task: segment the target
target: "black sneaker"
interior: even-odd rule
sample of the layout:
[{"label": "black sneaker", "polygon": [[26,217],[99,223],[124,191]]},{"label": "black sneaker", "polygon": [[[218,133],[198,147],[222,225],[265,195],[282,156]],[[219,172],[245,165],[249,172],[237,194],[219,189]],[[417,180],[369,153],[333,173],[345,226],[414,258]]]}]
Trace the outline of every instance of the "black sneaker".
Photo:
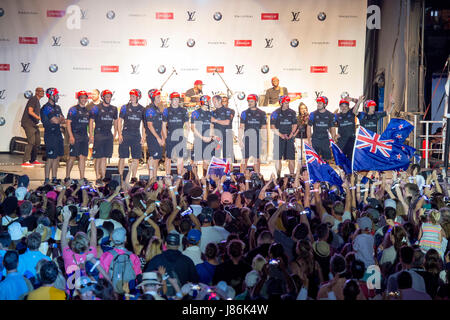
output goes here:
[{"label": "black sneaker", "polygon": [[52,182],[50,183],[55,184],[59,184],[60,182],[60,180],[56,178],[52,178]]},{"label": "black sneaker", "polygon": [[137,183],[138,180],[137,177],[132,177],[130,181],[131,184],[133,184]]},{"label": "black sneaker", "polygon": [[45,178],[44,183],[44,185],[46,185],[50,183],[50,179],[49,178]]},{"label": "black sneaker", "polygon": [[97,184],[95,185],[102,186],[103,186],[103,181],[101,179],[97,179],[95,183]]}]

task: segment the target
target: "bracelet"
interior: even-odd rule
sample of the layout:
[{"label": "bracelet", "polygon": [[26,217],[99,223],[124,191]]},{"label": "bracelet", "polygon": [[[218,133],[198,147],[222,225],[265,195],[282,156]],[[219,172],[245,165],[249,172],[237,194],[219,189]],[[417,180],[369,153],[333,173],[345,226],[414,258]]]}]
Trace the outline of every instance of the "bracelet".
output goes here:
[{"label": "bracelet", "polygon": [[151,218],[153,214],[149,214],[151,215],[145,215],[146,217],[145,216],[144,221],[146,221]]},{"label": "bracelet", "polygon": [[90,270],[91,274],[95,269],[100,263],[100,260],[97,260],[96,262]]},{"label": "bracelet", "polygon": [[254,224],[253,226],[252,224],[251,229],[257,230],[257,228]]},{"label": "bracelet", "polygon": [[94,221],[95,221],[95,218],[94,217],[90,217],[89,220],[89,222]]},{"label": "bracelet", "polygon": [[173,193],[176,195],[180,194],[176,191]]},{"label": "bracelet", "polygon": [[167,189],[172,190],[176,187],[174,186],[168,186],[170,187]]},{"label": "bracelet", "polygon": [[246,183],[251,183],[251,180],[245,180]]},{"label": "bracelet", "polygon": [[207,188],[207,186],[205,185],[203,185],[202,188]]},{"label": "bracelet", "polygon": [[181,210],[181,207],[179,206],[175,207],[179,210]]}]

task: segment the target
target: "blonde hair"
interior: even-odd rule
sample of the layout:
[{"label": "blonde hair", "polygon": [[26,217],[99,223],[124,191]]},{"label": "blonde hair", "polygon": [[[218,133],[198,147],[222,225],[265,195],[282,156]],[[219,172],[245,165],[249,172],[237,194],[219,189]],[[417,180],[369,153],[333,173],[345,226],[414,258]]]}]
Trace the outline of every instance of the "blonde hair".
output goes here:
[{"label": "blonde hair", "polygon": [[89,240],[85,232],[79,232],[75,234],[74,238],[71,242],[70,246],[73,252],[77,254],[80,254],[84,252],[88,249],[89,245]]},{"label": "blonde hair", "polygon": [[433,209],[429,212],[430,219],[433,224],[438,224],[440,221],[440,216],[441,218],[440,211]]},{"label": "blonde hair", "polygon": [[147,262],[157,255],[161,253],[162,253],[162,243],[160,239],[155,237],[153,237],[149,242],[146,255],[146,260]]},{"label": "blonde hair", "polygon": [[258,254],[253,258],[252,263],[252,269],[259,272],[262,271],[263,267],[267,262],[265,258],[262,255]]}]

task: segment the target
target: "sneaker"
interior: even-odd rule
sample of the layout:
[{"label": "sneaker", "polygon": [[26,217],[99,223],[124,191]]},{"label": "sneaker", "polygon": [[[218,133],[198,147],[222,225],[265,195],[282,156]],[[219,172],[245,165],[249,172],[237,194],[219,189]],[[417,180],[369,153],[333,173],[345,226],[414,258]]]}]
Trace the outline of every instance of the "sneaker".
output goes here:
[{"label": "sneaker", "polygon": [[25,167],[31,167],[29,168],[34,167],[34,165],[28,161],[24,163],[20,166]]},{"label": "sneaker", "polygon": [[40,162],[36,160],[35,161],[31,163],[34,165],[43,165],[45,164]]},{"label": "sneaker", "polygon": [[60,180],[56,178],[52,178],[52,179],[51,183],[54,184],[60,184]]},{"label": "sneaker", "polygon": [[49,178],[45,178],[44,182],[44,186],[45,185],[50,183],[50,179]]},{"label": "sneaker", "polygon": [[102,186],[103,186],[103,181],[101,179],[97,179],[95,183],[97,184],[95,185]]}]

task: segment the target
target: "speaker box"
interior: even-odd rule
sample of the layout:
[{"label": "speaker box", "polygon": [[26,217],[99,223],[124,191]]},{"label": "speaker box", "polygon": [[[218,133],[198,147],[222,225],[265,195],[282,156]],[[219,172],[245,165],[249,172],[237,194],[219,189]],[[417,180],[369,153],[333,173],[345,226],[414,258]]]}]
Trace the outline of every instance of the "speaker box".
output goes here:
[{"label": "speaker box", "polygon": [[[107,166],[106,169],[105,178],[113,180],[112,179],[112,175],[115,174],[119,174],[118,167],[117,165],[109,165],[111,166]],[[129,170],[129,167],[125,165],[123,173],[124,177],[123,177],[124,179],[127,175]]]}]

